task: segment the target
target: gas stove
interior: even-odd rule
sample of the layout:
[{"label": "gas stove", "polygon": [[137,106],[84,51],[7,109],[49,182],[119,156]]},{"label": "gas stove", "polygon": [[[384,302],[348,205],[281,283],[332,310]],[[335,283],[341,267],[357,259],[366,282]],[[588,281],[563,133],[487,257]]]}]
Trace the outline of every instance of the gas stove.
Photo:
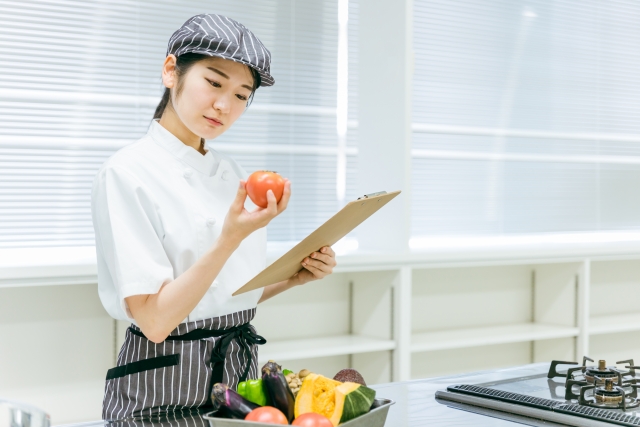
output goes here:
[{"label": "gas stove", "polygon": [[[640,404],[637,391],[638,386],[638,379],[636,375],[636,367],[632,359],[616,362],[616,365],[624,365],[626,370],[620,370],[615,367],[606,367],[606,360],[599,360],[597,366],[590,366],[586,363],[595,361],[584,356],[582,366],[574,367],[578,363],[572,362],[552,361],[547,378],[565,378],[564,386],[565,392],[564,397],[565,401],[576,401],[580,405],[603,409],[619,409],[625,412],[630,409],[637,408]],[[558,373],[558,366],[568,365],[567,373]]]},{"label": "gas stove", "polygon": [[615,362],[616,366],[608,366],[605,360],[595,361],[588,357],[584,357],[582,363],[561,361],[552,361],[547,374],[529,376],[482,384],[465,384],[453,385],[436,393],[436,399],[441,403],[456,402],[460,404],[489,409],[492,416],[500,417],[500,413],[517,415],[576,427],[601,427],[614,425],[629,426],[640,426],[640,401],[637,390],[640,386],[640,367],[635,365],[632,359]]}]

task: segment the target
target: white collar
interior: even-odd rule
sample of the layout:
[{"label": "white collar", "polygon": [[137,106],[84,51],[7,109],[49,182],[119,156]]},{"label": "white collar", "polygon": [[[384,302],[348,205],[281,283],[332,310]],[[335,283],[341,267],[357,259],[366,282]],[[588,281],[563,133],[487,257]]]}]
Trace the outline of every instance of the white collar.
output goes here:
[{"label": "white collar", "polygon": [[185,144],[169,131],[162,126],[156,119],[153,119],[147,133],[156,143],[168,151],[173,155],[194,169],[208,176],[213,175],[218,163],[211,150],[207,147],[207,153],[203,155],[193,148]]}]

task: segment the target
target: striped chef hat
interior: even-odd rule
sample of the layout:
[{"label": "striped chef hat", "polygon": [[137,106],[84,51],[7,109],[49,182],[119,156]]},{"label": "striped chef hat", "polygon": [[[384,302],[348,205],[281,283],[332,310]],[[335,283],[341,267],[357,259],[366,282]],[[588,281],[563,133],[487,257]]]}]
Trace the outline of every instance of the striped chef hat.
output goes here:
[{"label": "striped chef hat", "polygon": [[192,17],[183,24],[171,37],[168,44],[167,55],[171,54],[178,56],[188,53],[194,53],[219,57],[232,60],[246,65],[255,69],[260,75],[260,86],[272,86],[275,82],[270,73],[271,55],[269,51],[257,37],[241,23],[224,16],[213,14],[201,14]]}]

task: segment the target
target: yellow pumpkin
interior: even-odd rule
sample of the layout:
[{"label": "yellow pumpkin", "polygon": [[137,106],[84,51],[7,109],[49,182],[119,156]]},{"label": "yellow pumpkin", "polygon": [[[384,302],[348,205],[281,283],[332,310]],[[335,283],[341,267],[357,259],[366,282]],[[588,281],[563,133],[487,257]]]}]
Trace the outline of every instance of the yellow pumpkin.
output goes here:
[{"label": "yellow pumpkin", "polygon": [[295,417],[311,411],[322,415],[329,419],[334,427],[342,423],[368,412],[375,397],[375,391],[359,384],[349,382],[343,383],[315,374],[309,374],[304,380],[296,398],[295,407]]},{"label": "yellow pumpkin", "polygon": [[342,383],[317,374],[309,374],[304,380],[296,398],[295,407],[295,417],[308,412],[314,412],[322,415],[330,419],[330,421],[335,409],[335,388]]}]

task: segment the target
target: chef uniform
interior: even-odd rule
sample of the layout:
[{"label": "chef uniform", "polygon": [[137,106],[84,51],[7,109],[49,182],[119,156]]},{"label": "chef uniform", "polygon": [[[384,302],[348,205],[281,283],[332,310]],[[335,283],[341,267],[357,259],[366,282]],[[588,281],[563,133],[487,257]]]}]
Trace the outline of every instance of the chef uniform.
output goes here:
[{"label": "chef uniform", "polygon": [[[247,173],[232,159],[209,148],[205,155],[185,144],[154,120],[143,138],[115,153],[101,168],[94,181],[92,193],[92,216],[96,238],[99,294],[105,309],[113,318],[131,321],[115,367],[107,372],[103,408],[103,419],[112,420],[203,406],[210,402],[210,389],[215,382],[224,382],[233,388],[246,378],[258,378],[257,346],[266,342],[250,324],[262,293],[261,288],[232,298],[231,294],[263,269],[266,262],[266,230],[259,229],[246,238],[228,260],[197,306],[162,343],[156,344],[147,339],[137,325],[125,301],[128,296],[157,293],[161,287],[181,275],[206,253],[220,235],[226,214],[237,193],[240,179],[246,179]],[[170,39],[168,52],[177,55],[192,52],[224,57],[253,66],[260,74],[262,86],[274,84],[269,72],[269,53],[256,37],[242,25],[226,17],[206,14],[192,17]],[[251,211],[255,206],[248,200],[245,207]]]}]

